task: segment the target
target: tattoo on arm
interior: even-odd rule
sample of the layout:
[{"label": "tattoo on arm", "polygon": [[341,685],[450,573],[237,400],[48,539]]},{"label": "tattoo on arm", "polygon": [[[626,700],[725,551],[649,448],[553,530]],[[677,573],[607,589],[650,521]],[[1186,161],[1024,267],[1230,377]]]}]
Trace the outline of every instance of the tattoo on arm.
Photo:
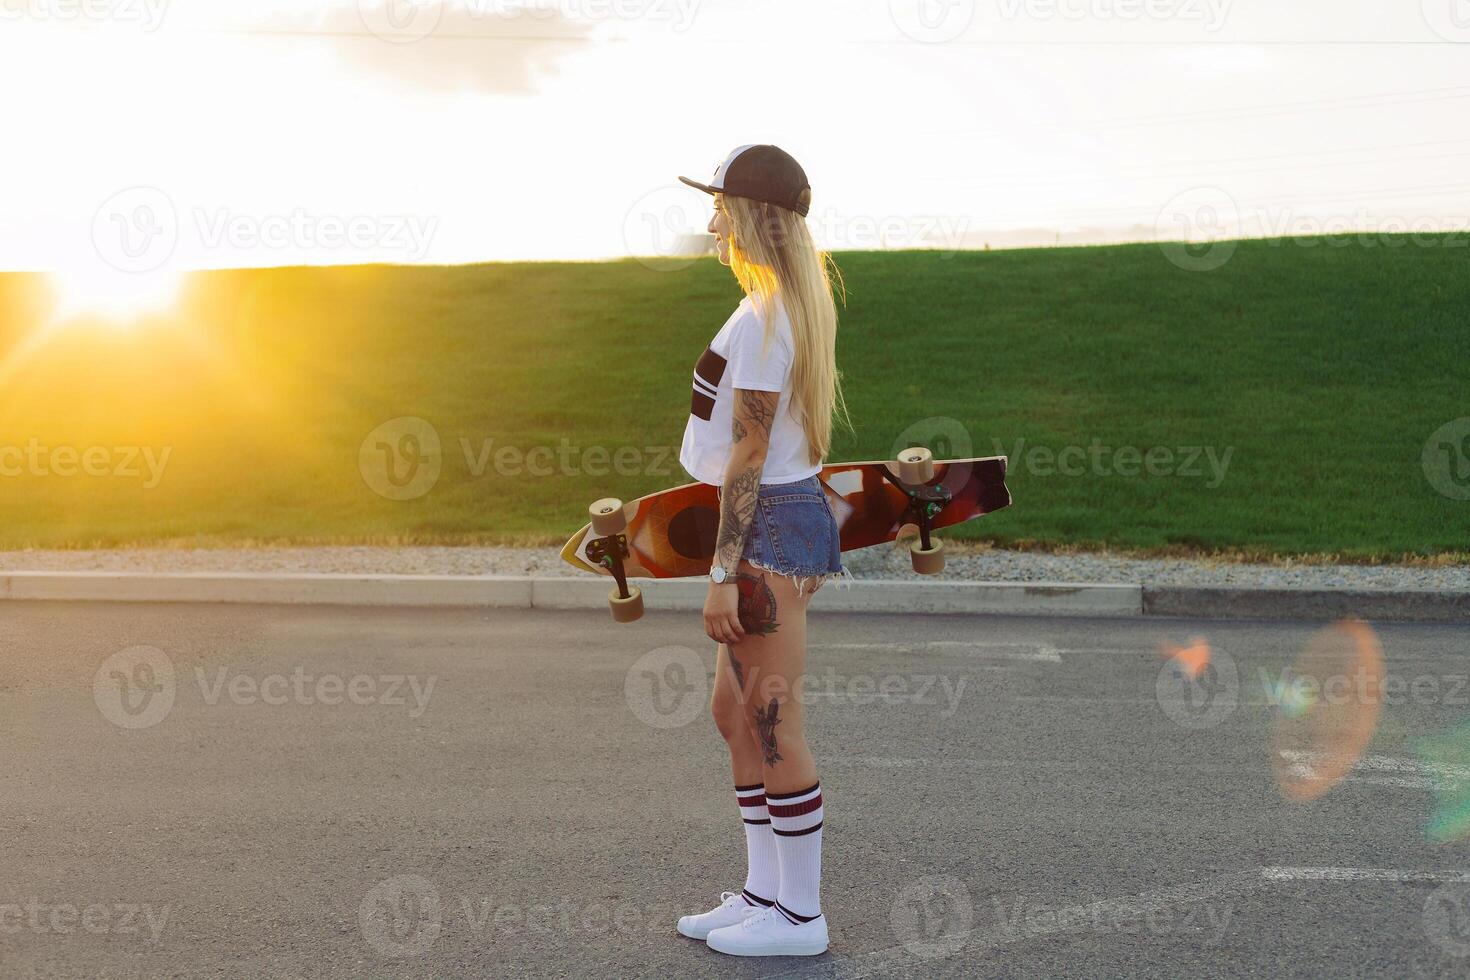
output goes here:
[{"label": "tattoo on arm", "polygon": [[772,697],[767,708],[756,707],[756,719],[766,766],[771,767],[783,759],[777,749],[775,729],[779,722],[779,701]]},{"label": "tattoo on arm", "polygon": [[772,423],[779,400],[779,393],[736,389],[732,428],[732,450],[751,462],[736,473],[728,474],[722,495],[719,533],[717,537],[716,558],[720,566],[732,571],[738,564],[755,514],[756,503],[765,456],[768,449]]},{"label": "tattoo on arm", "polygon": [[742,470],[726,482],[721,495],[721,507],[720,526],[717,539],[716,556],[721,567],[731,571],[738,566],[751,525],[755,517],[761,470],[759,466],[751,466]]},{"label": "tattoo on arm", "polygon": [[745,389],[735,389],[734,424],[735,441],[739,442],[752,432],[759,433],[764,441],[768,443],[780,396],[779,392],[758,391]]}]

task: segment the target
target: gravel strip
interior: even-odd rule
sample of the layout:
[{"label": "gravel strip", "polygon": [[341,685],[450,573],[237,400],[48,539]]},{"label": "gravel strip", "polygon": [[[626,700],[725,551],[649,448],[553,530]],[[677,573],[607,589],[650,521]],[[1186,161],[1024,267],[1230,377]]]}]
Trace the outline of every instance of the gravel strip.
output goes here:
[{"label": "gravel strip", "polygon": [[[560,561],[557,550],[490,547],[286,547],[241,549],[0,550],[0,571],[226,572],[367,574],[510,575],[562,576],[581,574]],[[1384,565],[1245,564],[1210,560],[1125,558],[1098,554],[1050,554],[992,549],[971,549],[951,543],[945,574],[949,578],[988,581],[1052,581],[1173,585],[1230,585],[1266,587],[1425,589],[1470,591],[1470,565],[1435,567]],[[846,554],[845,562],[857,578],[914,578],[906,548],[889,545]]]}]

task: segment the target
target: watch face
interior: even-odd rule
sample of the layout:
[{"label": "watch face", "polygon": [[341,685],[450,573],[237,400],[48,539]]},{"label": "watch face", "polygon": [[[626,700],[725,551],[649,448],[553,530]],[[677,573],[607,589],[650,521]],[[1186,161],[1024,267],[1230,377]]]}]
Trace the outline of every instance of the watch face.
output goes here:
[{"label": "watch face", "polygon": [[715,584],[723,584],[726,578],[726,573],[723,567],[716,566],[711,570],[710,577]]}]

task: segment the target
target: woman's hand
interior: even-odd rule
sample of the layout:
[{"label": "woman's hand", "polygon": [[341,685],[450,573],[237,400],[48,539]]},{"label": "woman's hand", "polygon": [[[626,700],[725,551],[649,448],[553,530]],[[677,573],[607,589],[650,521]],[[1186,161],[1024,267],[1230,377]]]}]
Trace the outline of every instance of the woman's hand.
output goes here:
[{"label": "woman's hand", "polygon": [[744,631],[739,621],[738,610],[739,589],[733,581],[719,584],[710,581],[703,613],[707,635],[716,642],[730,645],[740,642],[744,637]]}]

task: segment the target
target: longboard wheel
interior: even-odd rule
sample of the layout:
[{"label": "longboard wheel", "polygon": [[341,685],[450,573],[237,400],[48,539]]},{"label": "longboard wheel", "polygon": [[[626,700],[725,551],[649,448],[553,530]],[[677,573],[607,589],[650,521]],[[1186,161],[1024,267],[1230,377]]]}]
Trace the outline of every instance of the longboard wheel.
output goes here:
[{"label": "longboard wheel", "polygon": [[927,484],[934,476],[934,466],[932,453],[925,447],[914,447],[905,450],[898,454],[899,476],[900,481],[908,485]]},{"label": "longboard wheel", "polygon": [[928,575],[937,574],[945,568],[944,544],[942,540],[931,538],[931,548],[925,550],[919,541],[915,541],[911,546],[911,557],[913,569],[918,573]]},{"label": "longboard wheel", "polygon": [[589,508],[592,527],[595,535],[602,537],[620,533],[626,528],[627,522],[623,501],[610,497],[597,500]]},{"label": "longboard wheel", "polygon": [[633,622],[641,618],[644,612],[644,607],[642,593],[638,587],[629,585],[630,596],[624,600],[619,594],[617,588],[612,589],[609,595],[609,603],[613,618],[616,622],[623,623]]}]

